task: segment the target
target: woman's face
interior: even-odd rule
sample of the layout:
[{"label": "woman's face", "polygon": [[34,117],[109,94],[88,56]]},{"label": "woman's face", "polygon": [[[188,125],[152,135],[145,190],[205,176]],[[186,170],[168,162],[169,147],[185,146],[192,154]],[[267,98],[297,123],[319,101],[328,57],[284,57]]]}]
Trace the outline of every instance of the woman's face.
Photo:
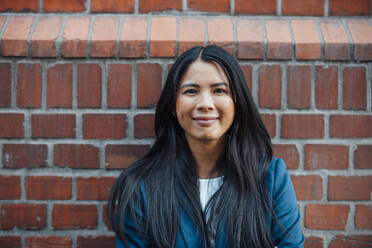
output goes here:
[{"label": "woman's face", "polygon": [[198,60],[191,64],[183,76],[177,91],[176,108],[176,113],[179,124],[184,129],[186,138],[190,144],[191,141],[218,141],[222,138],[233,122],[235,113],[235,106],[229,83],[225,73],[218,64],[211,62],[205,62]]}]

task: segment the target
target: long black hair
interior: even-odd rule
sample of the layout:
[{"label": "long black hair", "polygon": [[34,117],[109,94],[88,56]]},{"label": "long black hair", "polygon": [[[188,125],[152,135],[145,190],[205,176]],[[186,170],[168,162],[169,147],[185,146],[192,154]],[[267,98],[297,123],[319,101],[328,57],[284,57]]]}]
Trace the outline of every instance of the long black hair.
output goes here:
[{"label": "long black hair", "polygon": [[[272,147],[269,135],[260,117],[256,106],[249,91],[243,74],[238,63],[230,54],[220,47],[211,45],[206,47],[194,47],[179,56],[169,71],[167,79],[156,108],[155,121],[155,127],[156,139],[149,152],[141,159],[122,172],[112,188],[108,206],[108,214],[112,226],[119,237],[125,242],[125,226],[122,220],[127,216],[131,216],[132,224],[146,242],[150,242],[157,247],[175,247],[179,225],[179,214],[181,210],[188,214],[197,227],[197,231],[204,242],[204,247],[210,247],[210,239],[217,239],[223,229],[226,233],[230,247],[273,247],[268,220],[268,216],[273,214],[271,201],[266,186],[265,178],[272,158]],[[225,136],[225,148],[217,162],[216,167],[224,176],[222,185],[208,203],[204,212],[200,202],[198,180],[199,176],[195,161],[187,142],[183,130],[174,115],[177,90],[182,77],[190,64],[199,59],[205,62],[216,62],[224,71],[229,81],[235,104],[235,116],[232,124]],[[218,232],[210,232],[212,227]],[[218,236],[213,237],[214,233]]]}]

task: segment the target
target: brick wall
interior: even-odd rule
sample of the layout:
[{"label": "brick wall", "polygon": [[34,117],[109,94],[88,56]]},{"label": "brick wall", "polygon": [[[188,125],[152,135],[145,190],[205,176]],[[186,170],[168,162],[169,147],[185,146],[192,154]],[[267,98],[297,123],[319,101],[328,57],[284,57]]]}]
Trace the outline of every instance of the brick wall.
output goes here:
[{"label": "brick wall", "polygon": [[177,55],[194,45],[218,44],[224,47],[238,59],[274,144],[275,156],[285,159],[294,184],[302,217],[301,225],[307,238],[306,247],[372,247],[372,62],[371,0],[319,0],[306,2],[291,0],[216,0],[212,1],[182,0],[173,1],[157,0],[72,0],[64,1],[48,0],[22,1],[0,0],[0,247],[114,247],[114,236],[104,215],[108,193],[113,182],[120,171],[145,153],[153,142],[154,133],[153,126],[155,106],[168,71]]}]

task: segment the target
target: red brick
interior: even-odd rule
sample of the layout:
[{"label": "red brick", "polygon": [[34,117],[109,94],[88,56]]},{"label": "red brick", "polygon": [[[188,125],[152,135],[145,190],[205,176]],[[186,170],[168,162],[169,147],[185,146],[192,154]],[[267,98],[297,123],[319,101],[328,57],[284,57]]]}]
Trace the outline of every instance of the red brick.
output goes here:
[{"label": "red brick", "polygon": [[175,56],[176,48],[176,31],[177,29],[176,18],[172,17],[152,17],[152,22],[150,38],[150,56],[155,57],[171,57]]},{"label": "red brick", "polygon": [[33,229],[36,230],[44,228],[46,225],[46,204],[1,204],[0,209],[1,207],[1,219],[0,228],[3,230],[10,230],[16,227],[19,229],[25,230],[23,229],[29,230]]},{"label": "red brick", "polygon": [[330,115],[330,138],[367,138],[372,137],[372,115]]},{"label": "red brick", "polygon": [[329,176],[328,183],[328,200],[366,200],[366,201],[370,200],[371,193],[372,189],[372,176],[351,176],[347,177],[343,176]]},{"label": "red brick", "polygon": [[67,0],[63,1],[57,0],[43,0],[43,8],[44,12],[82,12],[86,10],[85,6],[86,0]]},{"label": "red brick", "polygon": [[359,169],[372,169],[372,145],[358,145],[357,148],[354,153],[354,168]]},{"label": "red brick", "polygon": [[138,57],[145,57],[146,55],[147,30],[148,22],[147,18],[142,17],[128,16],[124,20],[122,27],[120,41],[120,57],[127,57],[131,58]]},{"label": "red brick", "polygon": [[106,213],[107,213],[107,204],[104,204],[102,207],[102,218],[104,223],[109,230],[113,230],[113,229],[109,221],[109,219]]},{"label": "red brick", "polygon": [[155,121],[154,116],[153,114],[139,114],[134,117],[134,127],[135,125],[134,136],[137,138],[153,138],[155,137],[154,124]]},{"label": "red brick", "polygon": [[11,103],[11,67],[10,63],[0,63],[0,78],[3,80],[0,80],[0,107],[10,107]]},{"label": "red brick", "polygon": [[351,20],[348,22],[348,26],[353,39],[355,49],[354,52],[354,56],[356,60],[365,60],[369,61],[372,60],[372,42],[371,44],[372,36],[372,24],[366,20]]},{"label": "red brick", "polygon": [[90,23],[90,18],[86,17],[69,17],[66,22],[63,35],[63,39],[61,47],[62,55],[65,57],[87,57],[87,42]]},{"label": "red brick", "polygon": [[116,42],[118,34],[119,23],[119,19],[114,17],[96,17],[94,24],[93,31],[90,44],[90,55],[93,57],[114,57],[116,54]]},{"label": "red brick", "polygon": [[152,12],[159,11],[171,10],[172,9],[181,10],[182,8],[182,0],[171,0],[173,1],[165,0],[148,0],[144,1],[139,1],[139,12],[142,13]]},{"label": "red brick", "polygon": [[56,229],[96,229],[97,225],[97,205],[76,205],[58,204],[54,204],[52,215],[52,226]]},{"label": "red brick", "polygon": [[35,138],[75,138],[76,134],[75,133],[75,114],[33,114],[32,117],[32,137]]},{"label": "red brick", "polygon": [[127,124],[126,119],[126,114],[83,114],[83,139],[120,139],[126,137],[126,128]]},{"label": "red brick", "polygon": [[324,169],[333,170],[348,169],[349,153],[349,147],[341,145],[331,145],[313,144],[309,144],[305,146],[305,169],[310,170]]},{"label": "red brick", "polygon": [[61,248],[71,248],[72,246],[72,238],[67,236],[63,237],[59,236],[30,236],[25,238],[26,247],[29,248],[42,248],[46,247]]},{"label": "red brick", "polygon": [[329,0],[329,15],[338,16],[369,16],[371,13],[371,1],[369,0]]},{"label": "red brick", "polygon": [[316,66],[316,70],[315,93],[315,104],[318,109],[337,109],[338,103],[338,66]]},{"label": "red brick", "polygon": [[[207,23],[208,27],[208,40],[209,44],[214,44],[223,48],[231,54],[233,55],[234,53],[234,46],[235,48],[234,42],[233,27],[231,18],[215,18],[213,19],[209,19]],[[220,31],[223,30],[223,32]]]},{"label": "red brick", "polygon": [[301,1],[295,0],[282,0],[282,14],[285,15],[304,15],[319,16],[323,16],[324,14],[324,0]]},{"label": "red brick", "polygon": [[115,236],[78,236],[77,239],[77,248],[115,248]]},{"label": "red brick", "polygon": [[240,66],[242,70],[248,87],[251,93],[252,89],[252,66],[250,65],[240,65]]},{"label": "red brick", "polygon": [[116,178],[112,177],[106,177],[96,178],[92,177],[86,178],[78,177],[76,180],[76,184],[77,200],[102,200],[106,201],[108,199],[112,185],[114,184]]},{"label": "red brick", "polygon": [[342,235],[337,235],[331,242],[329,248],[366,248],[371,247],[372,243],[372,235],[350,235],[346,236]]},{"label": "red brick", "polygon": [[276,14],[277,6],[276,0],[235,0],[235,12],[238,14],[245,14],[256,15],[254,14],[263,15],[274,15]]},{"label": "red brick", "polygon": [[28,176],[26,179],[26,198],[34,200],[66,200],[71,199],[71,178],[62,177],[54,176]]},{"label": "red brick", "polygon": [[370,221],[372,218],[372,206],[370,205],[366,205],[358,204],[356,209],[355,222],[356,227],[360,229],[372,229],[372,222]]},{"label": "red brick", "polygon": [[299,160],[299,155],[296,145],[286,144],[274,144],[273,146],[274,156],[279,158],[283,158],[284,162],[285,161],[287,168],[288,169],[296,169],[298,168]]},{"label": "red brick", "polygon": [[304,248],[323,248],[323,238],[314,236],[310,236],[312,237],[306,237],[305,240]]},{"label": "red brick", "polygon": [[0,12],[37,12],[39,7],[39,1],[37,0],[15,0],[17,1],[11,0],[2,0],[1,3],[0,8]]},{"label": "red brick", "polygon": [[16,169],[21,168],[30,168],[45,167],[47,164],[47,145],[31,144],[3,144],[3,168],[14,168]]},{"label": "red brick", "polygon": [[95,12],[99,13],[103,12],[118,13],[122,13],[124,12],[129,13],[134,12],[134,0],[92,0],[91,3],[91,12]]},{"label": "red brick", "polygon": [[47,98],[47,107],[66,107],[64,108],[72,107],[72,64],[57,64],[48,68],[48,74]]},{"label": "red brick", "polygon": [[305,114],[286,114],[282,116],[282,127],[281,134],[282,138],[293,138],[300,139],[323,138],[324,126],[323,115],[317,115],[313,114],[309,115]]},{"label": "red brick", "polygon": [[122,169],[126,168],[131,164],[135,162],[141,158],[149,151],[150,147],[149,145],[107,145],[105,150],[106,156],[105,161],[106,169]]},{"label": "red brick", "polygon": [[131,101],[132,79],[132,65],[128,64],[109,64],[108,68],[108,76],[107,103],[108,107],[112,107],[113,108],[117,107],[124,108],[122,107],[129,108],[131,105]]},{"label": "red brick", "polygon": [[275,137],[276,133],[276,119],[275,114],[261,114],[261,118],[270,136],[271,137]]},{"label": "red brick", "polygon": [[38,24],[32,36],[31,43],[31,56],[36,57],[56,57],[56,46],[55,42],[58,37],[62,24],[64,18],[58,17],[48,17],[42,16],[39,20]]},{"label": "red brick", "polygon": [[267,20],[266,23],[267,40],[268,44],[267,53],[267,58],[270,59],[284,59],[284,60],[292,58],[292,44],[289,26],[288,21],[282,20]]},{"label": "red brick", "polygon": [[11,16],[4,33],[2,37],[2,47],[1,51],[3,56],[26,56],[27,50],[27,39],[32,25],[34,21],[34,17],[28,16]]},{"label": "red brick", "polygon": [[349,40],[345,29],[343,25],[342,20],[334,19],[321,20],[320,25],[321,31],[324,41],[325,59],[330,60],[349,60]]},{"label": "red brick", "polygon": [[310,107],[311,89],[311,67],[309,66],[295,65],[289,65],[287,68],[287,78],[288,82],[287,86],[288,88],[287,93],[288,107],[291,108],[304,109]]},{"label": "red brick", "polygon": [[99,168],[99,148],[92,145],[68,144],[55,144],[54,147],[54,164],[60,167],[80,168],[95,169]]},{"label": "red brick", "polygon": [[137,103],[138,107],[143,108],[149,108],[154,107],[158,100],[160,96],[161,91],[162,73],[162,67],[158,64],[148,64],[142,63],[138,65],[138,89]]},{"label": "red brick", "polygon": [[259,69],[259,106],[263,108],[280,109],[281,107],[281,89],[282,71],[280,65],[261,65]]},{"label": "red brick", "polygon": [[367,100],[366,95],[367,87],[366,76],[366,72],[365,67],[348,67],[343,70],[343,108],[351,110],[359,110],[366,109]]},{"label": "red brick", "polygon": [[183,18],[180,20],[179,33],[179,40],[178,38],[179,46],[179,54],[180,54],[191,48],[195,46],[203,46],[204,44],[204,36],[205,23],[203,19],[197,18]]},{"label": "red brick", "polygon": [[238,48],[238,52],[237,56],[241,59],[262,59],[264,52],[264,44],[263,35],[262,24],[260,20],[244,19],[237,19],[237,32]]},{"label": "red brick", "polygon": [[297,200],[321,200],[323,192],[322,183],[322,178],[318,175],[308,175],[306,176],[300,175],[298,176],[291,176],[291,179],[293,183],[294,189],[295,187],[296,196]]},{"label": "red brick", "polygon": [[350,207],[347,205],[338,205],[316,204],[307,204],[305,208],[305,227],[310,229],[327,230],[345,230],[346,225]]},{"label": "red brick", "polygon": [[24,136],[24,127],[23,129],[24,116],[23,114],[13,113],[1,113],[0,116],[0,138],[23,138]]},{"label": "red brick", "polygon": [[101,107],[101,90],[102,86],[101,79],[101,68],[99,64],[78,64],[78,97],[77,101],[78,103],[78,107],[82,108],[93,107]]},{"label": "red brick", "polygon": [[19,176],[15,176],[9,175],[10,176],[4,175],[0,175],[0,199],[19,199],[20,197],[21,192],[20,187],[20,178]]},{"label": "red brick", "polygon": [[188,0],[187,6],[189,11],[190,10],[194,11],[213,12],[230,12],[230,0],[212,0],[208,1],[198,0]]},{"label": "red brick", "polygon": [[321,48],[319,35],[317,31],[316,25],[314,20],[292,20],[291,23],[294,37],[296,53],[296,59],[303,60],[320,59],[321,55]]},{"label": "red brick", "polygon": [[0,247],[13,248],[20,248],[22,247],[21,242],[21,237],[19,236],[0,236]]},{"label": "red brick", "polygon": [[42,70],[40,64],[36,63],[22,63],[18,65],[18,75],[17,80],[18,78],[17,87],[17,103],[18,107],[27,107],[34,108],[41,107],[42,83]]}]

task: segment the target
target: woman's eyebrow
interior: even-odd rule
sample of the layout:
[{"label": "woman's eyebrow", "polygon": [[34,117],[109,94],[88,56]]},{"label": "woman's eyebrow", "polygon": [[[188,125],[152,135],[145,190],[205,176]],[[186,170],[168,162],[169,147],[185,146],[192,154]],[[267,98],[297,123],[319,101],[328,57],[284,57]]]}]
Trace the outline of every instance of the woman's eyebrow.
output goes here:
[{"label": "woman's eyebrow", "polygon": [[182,88],[191,87],[195,87],[200,88],[200,85],[196,84],[188,83],[189,84],[184,84],[181,86],[179,87]]},{"label": "woman's eyebrow", "polygon": [[[188,84],[182,84],[184,85],[180,86],[180,88],[193,87],[200,88],[200,85],[191,83],[186,83]],[[214,83],[210,85],[213,87],[224,86],[229,87],[229,85],[225,82],[217,82],[219,83]]]}]

